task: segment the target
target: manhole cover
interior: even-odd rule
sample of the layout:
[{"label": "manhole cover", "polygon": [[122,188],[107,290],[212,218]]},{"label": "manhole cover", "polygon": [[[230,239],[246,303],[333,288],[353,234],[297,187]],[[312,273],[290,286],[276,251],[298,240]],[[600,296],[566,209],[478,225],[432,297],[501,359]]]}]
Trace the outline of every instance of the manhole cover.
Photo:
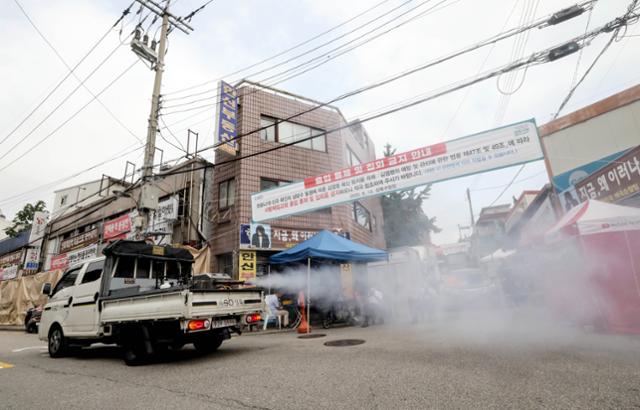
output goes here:
[{"label": "manhole cover", "polygon": [[298,338],[303,339],[309,339],[325,337],[326,336],[325,334],[311,333],[312,334],[307,334],[299,336],[298,337]]},{"label": "manhole cover", "polygon": [[342,340],[337,340],[325,342],[324,344],[325,346],[336,347],[352,346],[361,344],[365,343],[365,340],[359,339],[340,339]]}]

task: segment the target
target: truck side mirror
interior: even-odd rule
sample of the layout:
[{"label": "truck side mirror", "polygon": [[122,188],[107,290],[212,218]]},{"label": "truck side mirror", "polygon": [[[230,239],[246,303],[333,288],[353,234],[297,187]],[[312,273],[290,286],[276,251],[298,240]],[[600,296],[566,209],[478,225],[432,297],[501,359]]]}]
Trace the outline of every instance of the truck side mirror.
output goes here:
[{"label": "truck side mirror", "polygon": [[51,292],[51,283],[44,283],[42,287],[42,294],[49,296],[50,296]]}]

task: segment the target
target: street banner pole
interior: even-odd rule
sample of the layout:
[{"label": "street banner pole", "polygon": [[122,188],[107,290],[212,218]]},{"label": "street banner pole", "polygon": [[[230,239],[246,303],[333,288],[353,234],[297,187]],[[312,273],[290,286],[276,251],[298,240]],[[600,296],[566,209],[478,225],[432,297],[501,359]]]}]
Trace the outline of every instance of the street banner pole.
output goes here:
[{"label": "street banner pole", "polygon": [[310,279],[311,261],[310,257],[308,257],[308,261],[307,280],[307,335],[308,333],[309,335],[311,326],[310,325]]}]

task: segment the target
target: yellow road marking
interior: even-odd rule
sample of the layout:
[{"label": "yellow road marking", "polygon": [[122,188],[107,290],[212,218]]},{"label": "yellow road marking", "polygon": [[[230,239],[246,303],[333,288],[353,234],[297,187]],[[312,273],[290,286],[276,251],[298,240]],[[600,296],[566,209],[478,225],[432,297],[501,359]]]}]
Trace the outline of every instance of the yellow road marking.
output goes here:
[{"label": "yellow road marking", "polygon": [[13,368],[14,366],[12,364],[0,361],[0,369],[4,369]]}]

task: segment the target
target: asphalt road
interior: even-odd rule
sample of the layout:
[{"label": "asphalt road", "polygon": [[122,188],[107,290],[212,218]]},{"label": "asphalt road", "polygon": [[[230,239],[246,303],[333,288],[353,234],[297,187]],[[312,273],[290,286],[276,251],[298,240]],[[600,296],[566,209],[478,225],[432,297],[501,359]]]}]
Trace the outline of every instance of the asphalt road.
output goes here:
[{"label": "asphalt road", "polygon": [[[640,408],[640,342],[639,338],[598,335],[564,327],[532,326],[528,318],[511,319],[510,324],[479,318],[445,325],[391,325],[313,331],[327,333],[325,338],[299,340],[294,333],[244,335],[225,342],[217,353],[200,356],[189,346],[155,363],[141,367],[126,367],[122,361],[119,350],[113,347],[99,346],[84,350],[73,357],[51,360],[35,335],[0,330],[0,409],[73,409],[77,408],[134,409],[150,408],[229,409],[416,408],[563,408]],[[346,338],[364,339],[364,344],[346,347],[326,347],[323,342]]]}]

